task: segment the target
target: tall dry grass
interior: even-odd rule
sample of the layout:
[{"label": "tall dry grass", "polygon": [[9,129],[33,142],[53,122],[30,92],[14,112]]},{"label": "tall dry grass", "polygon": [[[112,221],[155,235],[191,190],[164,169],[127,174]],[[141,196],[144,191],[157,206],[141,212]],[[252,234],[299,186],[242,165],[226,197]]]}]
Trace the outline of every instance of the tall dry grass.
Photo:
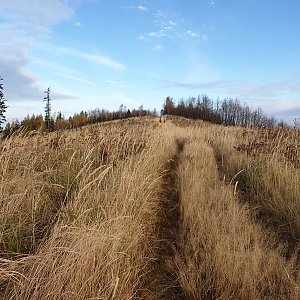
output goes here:
[{"label": "tall dry grass", "polygon": [[[293,241],[294,248],[287,256],[286,245],[274,229],[274,225],[293,233],[295,237],[298,232],[297,218],[299,209],[298,176],[296,165],[285,162],[283,136],[276,138],[277,149],[272,142],[273,153],[250,156],[236,150],[237,145],[245,144],[262,134],[255,131],[224,127],[172,117],[165,123],[159,124],[158,120],[149,118],[131,119],[49,134],[17,135],[0,143],[0,299],[9,299],[209,299],[299,299],[299,277],[297,256],[293,254],[297,248],[296,237]],[[265,225],[264,215],[272,221],[273,227]]]},{"label": "tall dry grass", "polygon": [[[161,199],[165,164],[174,154],[173,139],[164,140],[153,122],[143,120],[142,124],[136,122],[114,123],[110,126],[90,127],[82,131],[66,132],[58,136],[22,138],[20,137],[4,142],[3,149],[7,149],[7,142],[12,145],[3,155],[3,160],[7,165],[18,156],[18,165],[12,169],[20,177],[17,182],[7,167],[7,175],[3,175],[2,190],[7,193],[7,197],[2,197],[4,202],[2,215],[7,216],[1,225],[11,227],[13,216],[17,216],[18,232],[36,226],[42,234],[46,230],[48,235],[42,237],[38,245],[29,251],[14,248],[15,260],[5,260],[1,272],[1,290],[3,299],[131,299],[137,297],[151,297],[152,280],[151,272],[158,258],[158,249],[161,244],[157,234],[161,220]],[[41,214],[31,218],[33,209],[49,213],[49,221]],[[49,226],[45,229],[38,222],[38,217]],[[28,193],[27,180],[33,188],[31,194]],[[61,198],[55,195],[56,188],[62,191]],[[37,236],[32,229],[28,235],[32,239]],[[52,201],[59,202],[52,213]],[[15,240],[22,245],[23,240],[18,235]],[[13,190],[7,190],[10,184],[17,187]],[[11,202],[7,201],[13,194],[16,199]],[[31,159],[30,153],[35,153],[35,158]],[[41,178],[40,186],[35,176]],[[19,254],[27,254],[20,258]],[[163,151],[156,152],[163,147]],[[14,209],[9,210],[12,204]],[[37,199],[37,204],[32,199]]]},{"label": "tall dry grass", "polygon": [[[251,207],[255,208],[256,213],[267,227],[278,235],[282,242],[286,244],[287,252],[287,256],[298,250],[299,246],[300,232],[299,220],[300,216],[300,169],[290,160],[291,156],[287,156],[286,150],[292,140],[294,145],[300,142],[300,138],[297,142],[295,132],[278,132],[271,140],[265,140],[264,151],[249,154],[236,151],[236,146],[242,143],[249,144],[249,140],[248,136],[243,137],[235,132],[231,129],[216,130],[216,134],[210,139],[213,146],[221,168],[227,179],[237,184],[243,198]],[[254,136],[258,136],[259,132],[254,132]],[[254,140],[251,136],[250,140]]]},{"label": "tall dry grass", "polygon": [[299,286],[298,272],[293,260],[288,261],[283,257],[280,249],[276,247],[273,240],[252,217],[248,207],[239,203],[234,192],[234,187],[226,185],[220,179],[213,149],[204,141],[209,132],[204,132],[202,138],[196,138],[198,133],[194,130],[193,139],[186,143],[179,169],[179,184],[181,188],[181,218],[179,238],[179,247],[176,259],[178,277],[187,299],[296,299],[300,296],[298,292]]}]

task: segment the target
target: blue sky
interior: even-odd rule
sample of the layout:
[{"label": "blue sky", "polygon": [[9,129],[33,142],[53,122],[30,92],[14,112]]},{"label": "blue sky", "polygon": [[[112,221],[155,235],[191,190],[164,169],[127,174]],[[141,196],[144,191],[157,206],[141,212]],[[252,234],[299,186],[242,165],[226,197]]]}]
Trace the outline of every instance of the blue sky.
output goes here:
[{"label": "blue sky", "polygon": [[170,96],[176,99],[206,94],[214,98],[233,97],[255,108],[259,106],[267,113],[288,120],[300,116],[300,28],[300,2],[293,0],[275,0],[271,1],[251,0],[188,0],[117,1],[107,0],[0,0],[0,75],[3,80],[8,107],[7,114],[8,120],[15,118],[21,119],[28,114],[43,113],[43,92],[50,86],[52,90],[52,112],[62,111],[67,116],[82,110],[91,110],[95,108],[116,109],[122,104],[130,108],[142,105],[147,108],[161,108],[164,98]]}]

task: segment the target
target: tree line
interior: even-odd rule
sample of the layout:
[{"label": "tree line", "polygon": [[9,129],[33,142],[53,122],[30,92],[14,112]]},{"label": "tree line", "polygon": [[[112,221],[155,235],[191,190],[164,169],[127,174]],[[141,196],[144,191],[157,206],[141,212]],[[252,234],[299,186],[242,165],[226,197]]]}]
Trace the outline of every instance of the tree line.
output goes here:
[{"label": "tree line", "polygon": [[[144,109],[142,105],[137,109],[128,109],[122,104],[117,111],[110,111],[98,108],[87,112],[83,111],[76,113],[72,116],[66,118],[61,111],[53,115],[51,113],[51,90],[50,87],[45,91],[46,96],[42,99],[45,103],[44,110],[44,117],[42,114],[34,115],[36,114],[28,115],[21,121],[17,120],[7,123],[4,129],[0,127],[3,138],[10,137],[15,132],[22,130],[22,132],[37,131],[41,133],[59,130],[78,128],[86,125],[134,117],[140,117],[148,115],[157,115],[156,110],[151,111]],[[1,100],[0,103],[0,125],[6,121],[4,115],[6,109],[1,109]],[[3,87],[1,84],[0,93],[0,100],[2,96]]]},{"label": "tree line", "polygon": [[11,136],[15,132],[22,130],[23,132],[36,131],[41,133],[50,132],[58,130],[72,129],[81,127],[86,125],[116,120],[120,119],[124,119],[132,117],[138,117],[155,114],[155,111],[145,110],[141,106],[139,109],[127,110],[124,113],[119,110],[115,111],[110,111],[102,109],[96,109],[88,112],[82,111],[79,113],[75,113],[74,115],[67,118],[64,117],[61,112],[57,113],[56,116],[52,117],[47,121],[46,117],[40,114],[38,115],[27,115],[20,123],[18,120],[7,123],[5,128],[2,133],[4,138]]},{"label": "tree line", "polygon": [[262,128],[273,128],[279,125],[284,125],[284,122],[279,122],[273,117],[269,117],[263,112],[261,108],[252,109],[247,104],[241,104],[238,99],[226,98],[222,101],[218,99],[214,101],[206,95],[196,97],[190,97],[186,99],[182,98],[176,104],[172,97],[166,97],[163,108],[164,113],[170,115],[175,115],[193,119],[199,119],[213,123],[228,126],[236,126]]},{"label": "tree line", "polygon": [[[196,97],[182,98],[176,103],[172,97],[166,97],[161,114],[175,115],[193,119],[199,119],[213,123],[228,126],[237,126],[259,128],[273,128],[280,125],[285,126],[284,122],[279,122],[273,117],[269,117],[259,108],[253,109],[245,104],[241,104],[238,99],[226,98],[223,100],[214,100],[205,95]],[[50,86],[45,92],[46,96],[42,99],[45,103],[44,110],[44,117],[42,114],[36,115],[28,115],[20,122],[17,120],[7,123],[3,130],[3,125],[6,121],[5,114],[7,108],[2,81],[3,80],[0,76],[0,131],[4,138],[11,136],[14,132],[22,130],[24,132],[32,131],[47,132],[58,130],[77,128],[86,125],[133,117],[140,117],[148,115],[157,115],[156,110],[145,110],[142,105],[137,109],[129,110],[122,104],[117,111],[110,111],[98,108],[89,112],[83,111],[67,118],[60,112],[54,115],[51,114],[51,91]]]}]

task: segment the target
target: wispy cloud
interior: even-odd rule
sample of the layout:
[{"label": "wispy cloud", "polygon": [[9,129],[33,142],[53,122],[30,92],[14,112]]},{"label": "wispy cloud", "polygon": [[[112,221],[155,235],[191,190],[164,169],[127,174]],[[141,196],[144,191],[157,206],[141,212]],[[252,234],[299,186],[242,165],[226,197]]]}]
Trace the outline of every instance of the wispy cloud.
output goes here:
[{"label": "wispy cloud", "polygon": [[105,66],[120,70],[126,69],[126,67],[122,64],[108,57],[98,54],[93,54],[81,52],[76,52],[76,55],[79,57],[91,62],[96,63],[96,64]]},{"label": "wispy cloud", "polygon": [[278,112],[278,115],[294,117],[300,117],[300,104],[293,101],[287,100],[281,100],[276,103],[274,103],[274,105],[273,109]]},{"label": "wispy cloud", "polygon": [[54,101],[65,100],[74,100],[81,99],[81,97],[76,94],[64,92],[52,91],[51,95],[51,99]]},{"label": "wispy cloud", "polygon": [[98,54],[83,52],[76,49],[65,47],[56,47],[56,50],[63,54],[70,55],[74,56],[87,61],[94,63],[98,65],[104,66],[119,70],[123,70],[127,68],[122,64],[108,57],[101,54]]},{"label": "wispy cloud", "polygon": [[155,45],[152,49],[152,51],[161,51],[163,48],[163,46],[161,45]]},{"label": "wispy cloud", "polygon": [[147,35],[151,37],[155,37],[159,38],[168,36],[168,34],[167,34],[165,29],[160,29],[159,31],[153,32],[148,33]]},{"label": "wispy cloud", "polygon": [[190,30],[189,30],[186,32],[188,36],[189,35],[191,37],[199,37],[199,34],[196,32],[194,32]]},{"label": "wispy cloud", "polygon": [[29,47],[49,37],[52,27],[60,22],[70,20],[74,14],[73,7],[63,0],[32,0],[28,1],[20,0],[1,0],[0,18],[5,21],[0,24],[0,66],[1,74],[5,81],[5,94],[12,106],[16,103],[24,103],[30,101],[40,101],[43,96],[43,89],[40,85],[38,79],[26,70],[27,66],[35,60],[28,54]]},{"label": "wispy cloud", "polygon": [[106,79],[105,81],[109,86],[120,89],[126,88],[126,84],[116,80]]},{"label": "wispy cloud", "polygon": [[[203,93],[208,93],[219,94],[219,96],[230,97],[237,97],[244,101],[257,106],[261,106],[265,111],[283,117],[285,116],[300,115],[300,105],[298,100],[300,97],[300,76],[295,76],[288,79],[276,82],[256,83],[249,83],[231,80],[223,80],[207,82],[182,82],[168,81],[163,83],[159,88],[168,88],[192,89],[199,90]],[[287,97],[294,100],[283,100]]]},{"label": "wispy cloud", "polygon": [[141,5],[137,7],[139,9],[137,10],[143,11],[145,11],[143,12],[150,10],[146,7]]},{"label": "wispy cloud", "polygon": [[146,35],[149,39],[153,38],[168,38],[174,40],[179,40],[185,38],[190,38],[194,41],[208,41],[208,34],[205,29],[205,25],[202,25],[203,28],[200,31],[197,27],[195,28],[187,21],[184,18],[181,14],[177,14],[168,12],[164,12],[159,10],[153,14],[154,22],[157,28],[151,32],[145,33],[140,36],[145,37]]},{"label": "wispy cloud", "polygon": [[24,25],[41,26],[51,26],[60,22],[63,20],[68,20],[73,16],[74,12],[72,8],[68,5],[66,1],[58,0],[42,0],[44,1],[36,0],[25,1],[23,0],[1,0],[1,8],[0,15],[4,17],[9,20],[13,20],[14,22],[21,23]]},{"label": "wispy cloud", "polygon": [[67,73],[53,72],[53,74],[55,74],[61,77],[69,79],[80,82],[91,85],[95,86],[96,84],[95,82],[84,79],[73,75],[71,75]]},{"label": "wispy cloud", "polygon": [[287,80],[276,82],[256,84],[252,83],[248,83],[230,80],[223,80],[207,82],[192,83],[172,82],[166,82],[160,87],[171,88],[175,88],[198,89],[212,89],[220,91],[228,94],[237,95],[248,97],[268,97],[277,95],[283,93],[295,93],[300,94],[300,78],[295,77]]},{"label": "wispy cloud", "polygon": [[83,25],[79,22],[77,21],[72,24],[76,27],[80,27]]},{"label": "wispy cloud", "polygon": [[216,4],[214,0],[208,0],[208,5],[211,6],[215,6]]},{"label": "wispy cloud", "polygon": [[201,36],[201,40],[205,42],[209,40],[207,39],[209,39],[207,34],[202,34]]}]

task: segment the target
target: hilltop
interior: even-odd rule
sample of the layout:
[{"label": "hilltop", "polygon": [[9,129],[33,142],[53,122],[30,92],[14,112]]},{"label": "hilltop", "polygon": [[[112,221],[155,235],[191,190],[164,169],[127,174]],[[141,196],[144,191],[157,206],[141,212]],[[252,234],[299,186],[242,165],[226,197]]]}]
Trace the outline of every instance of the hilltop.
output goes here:
[{"label": "hilltop", "polygon": [[0,262],[0,299],[58,299],[278,299],[298,299],[300,283],[299,263],[300,171],[300,134],[297,128],[258,129],[224,126],[167,115],[166,122],[159,123],[159,118],[147,116],[114,121],[44,134],[38,132],[18,134],[0,142]]}]

